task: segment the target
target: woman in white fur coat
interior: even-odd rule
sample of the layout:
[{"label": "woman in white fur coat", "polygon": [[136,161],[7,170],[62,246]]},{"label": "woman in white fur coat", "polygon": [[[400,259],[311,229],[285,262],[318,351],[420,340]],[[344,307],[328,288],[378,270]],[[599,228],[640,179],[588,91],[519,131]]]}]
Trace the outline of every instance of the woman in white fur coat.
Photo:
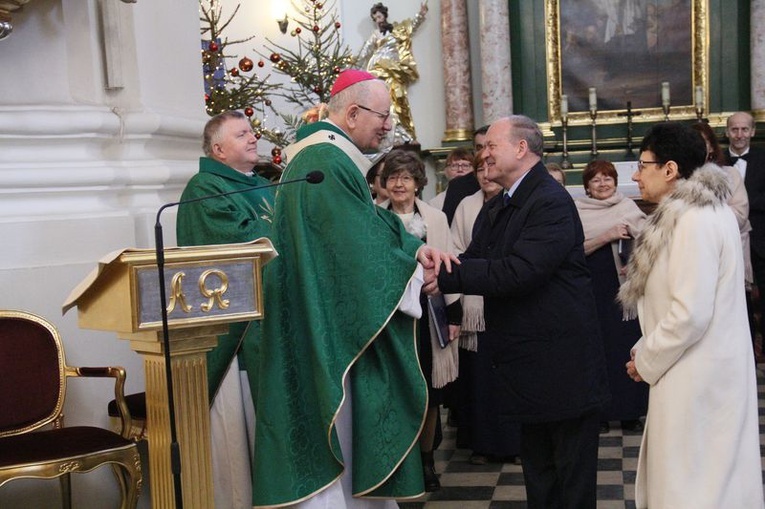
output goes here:
[{"label": "woman in white fur coat", "polygon": [[638,313],[643,335],[633,349],[626,373],[636,381],[650,384],[649,408],[639,457],[636,484],[636,507],[641,508],[730,508],[753,509],[764,508],[760,458],[756,377],[745,304],[743,255],[736,218],[726,202],[731,191],[725,173],[715,164],[705,164],[706,146],[699,134],[683,124],[668,122],[653,126],[642,141],[638,169],[633,176],[645,200],[659,204],[638,238],[619,297],[628,316]]}]

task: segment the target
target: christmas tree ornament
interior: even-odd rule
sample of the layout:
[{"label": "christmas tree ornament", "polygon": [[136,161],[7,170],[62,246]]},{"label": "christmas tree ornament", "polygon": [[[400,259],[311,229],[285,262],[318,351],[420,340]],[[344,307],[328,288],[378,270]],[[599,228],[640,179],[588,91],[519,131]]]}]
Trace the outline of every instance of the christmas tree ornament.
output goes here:
[{"label": "christmas tree ornament", "polygon": [[239,69],[235,67],[230,70],[230,74],[235,77],[238,77],[239,75]]},{"label": "christmas tree ornament", "polygon": [[341,24],[338,20],[334,25],[336,29],[339,29],[341,26]]},{"label": "christmas tree ornament", "polygon": [[321,28],[317,25],[314,25],[313,27],[313,31],[316,33],[318,33],[320,29]]},{"label": "christmas tree ornament", "polygon": [[301,27],[296,27],[295,31],[297,34],[301,34],[302,30]]},{"label": "christmas tree ornament", "polygon": [[252,117],[254,113],[254,111],[252,107],[246,107],[244,110],[244,114],[248,117]]},{"label": "christmas tree ornament", "polygon": [[271,54],[270,57],[271,62],[276,63],[277,63],[281,60],[281,56],[277,53],[276,54],[275,52]]},{"label": "christmas tree ornament", "polygon": [[253,68],[254,65],[252,60],[251,59],[247,57],[243,57],[239,62],[239,68],[244,72],[250,72]]},{"label": "christmas tree ornament", "polygon": [[281,149],[278,147],[274,147],[271,151],[271,155],[275,157],[276,156],[280,156],[281,154]]},{"label": "christmas tree ornament", "polygon": [[219,50],[219,46],[215,41],[211,41],[209,45],[209,50],[213,52],[217,52]]},{"label": "christmas tree ornament", "polygon": [[259,60],[258,64],[257,64],[260,68],[264,67],[265,64],[263,60]]},{"label": "christmas tree ornament", "polygon": [[277,165],[281,165],[282,161],[282,157],[280,156],[275,156],[272,158],[272,162]]}]

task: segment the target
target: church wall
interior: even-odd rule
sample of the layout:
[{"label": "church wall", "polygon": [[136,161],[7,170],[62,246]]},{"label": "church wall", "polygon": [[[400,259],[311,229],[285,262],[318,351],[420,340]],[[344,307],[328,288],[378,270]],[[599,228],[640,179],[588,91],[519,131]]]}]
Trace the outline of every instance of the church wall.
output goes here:
[{"label": "church wall", "polygon": [[[198,13],[196,3],[183,0],[140,0],[134,5],[115,0],[33,0],[13,16],[14,33],[0,44],[0,144],[0,238],[4,239],[0,264],[0,307],[30,310],[51,320],[61,332],[70,366],[122,365],[128,369],[127,393],[144,390],[142,359],[112,333],[79,329],[75,309],[62,317],[61,306],[71,289],[92,269],[103,255],[118,248],[153,246],[154,214],[161,203],[177,199],[185,182],[196,170],[204,121],[199,55]],[[113,396],[113,384],[107,380],[73,380],[69,381],[65,407],[66,423],[108,426],[106,404]],[[96,472],[72,476],[74,507],[106,508],[118,506],[119,491],[110,469],[104,467]],[[0,507],[52,507],[59,503],[58,481],[16,481],[0,488]],[[119,33],[105,31],[100,17],[104,8],[115,10]],[[166,244],[175,244],[173,212],[163,215]],[[107,89],[106,54],[110,57],[121,88]],[[139,507],[149,507],[149,492],[145,488]]]}]

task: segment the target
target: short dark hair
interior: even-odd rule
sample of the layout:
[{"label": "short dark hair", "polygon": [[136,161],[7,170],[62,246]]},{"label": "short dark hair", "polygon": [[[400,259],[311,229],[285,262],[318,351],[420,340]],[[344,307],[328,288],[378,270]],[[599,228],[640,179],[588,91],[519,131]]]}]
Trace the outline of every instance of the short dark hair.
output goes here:
[{"label": "short dark hair", "polygon": [[649,150],[654,153],[657,161],[663,165],[672,160],[677,164],[680,176],[686,179],[690,177],[696,169],[702,166],[706,160],[706,144],[701,134],[687,125],[677,122],[662,122],[652,126],[644,136],[640,148],[641,152]]},{"label": "short dark hair", "polygon": [[613,178],[617,186],[618,184],[618,174],[615,167],[612,162],[601,159],[597,159],[589,162],[585,167],[582,174],[582,179],[584,188],[587,189],[589,182],[598,174],[602,174]]},{"label": "short dark hair", "polygon": [[706,122],[696,122],[690,126],[692,128],[700,133],[710,145],[712,150],[711,154],[707,154],[707,160],[722,166],[725,162],[725,156],[715,133],[711,126]]},{"label": "short dark hair", "polygon": [[387,179],[396,174],[406,171],[410,173],[415,181],[416,188],[421,190],[427,183],[424,164],[420,158],[415,152],[406,149],[394,148],[385,156],[383,169],[380,176],[382,185],[387,187]]},{"label": "short dark hair", "polygon": [[387,20],[388,16],[388,11],[389,11],[388,7],[383,4],[382,2],[378,2],[371,7],[370,12],[370,16],[374,17],[374,14],[378,12],[382,13],[386,20]]},{"label": "short dark hair", "polygon": [[473,138],[478,135],[485,135],[487,132],[490,126],[491,125],[487,124],[480,127],[473,132]]}]

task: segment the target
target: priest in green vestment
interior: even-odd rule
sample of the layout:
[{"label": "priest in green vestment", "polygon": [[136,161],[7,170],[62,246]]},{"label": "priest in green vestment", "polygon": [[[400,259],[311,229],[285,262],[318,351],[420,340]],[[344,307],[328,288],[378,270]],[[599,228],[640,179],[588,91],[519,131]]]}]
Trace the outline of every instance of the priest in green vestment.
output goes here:
[{"label": "priest in green vestment", "polygon": [[[247,242],[270,235],[273,198],[272,189],[244,190],[251,187],[271,184],[268,180],[253,174],[253,169],[258,160],[257,141],[246,115],[239,111],[228,111],[214,117],[206,124],[203,137],[203,149],[206,156],[200,158],[199,172],[190,179],[181,197],[181,202],[233,191],[242,192],[180,205],[177,218],[176,229],[178,244],[184,246]],[[241,401],[251,393],[255,382],[255,345],[259,332],[259,322],[230,323],[229,333],[218,337],[218,346],[207,354],[208,378],[208,391],[211,407],[211,426],[213,437],[213,470],[216,507],[250,507],[251,497],[249,444]],[[243,389],[239,374],[240,369],[247,372],[247,380]],[[230,471],[241,472],[240,479],[232,478]],[[250,334],[243,334],[249,328]]]},{"label": "priest in green vestment", "polygon": [[427,409],[427,387],[418,363],[415,332],[420,290],[431,291],[433,271],[446,256],[407,233],[399,218],[374,204],[364,175],[371,164],[361,151],[377,148],[391,127],[389,116],[390,100],[385,83],[365,71],[351,70],[341,72],[331,92],[328,120],[307,125],[299,130],[296,143],[285,150],[288,163],[283,179],[301,178],[313,171],[322,171],[326,179],[319,185],[283,187],[277,192],[271,238],[279,254],[264,270],[265,307],[256,408],[257,423],[253,472],[253,506],[278,507],[299,503],[299,507],[365,508],[397,506],[393,499],[412,498],[424,493],[418,439]]}]

